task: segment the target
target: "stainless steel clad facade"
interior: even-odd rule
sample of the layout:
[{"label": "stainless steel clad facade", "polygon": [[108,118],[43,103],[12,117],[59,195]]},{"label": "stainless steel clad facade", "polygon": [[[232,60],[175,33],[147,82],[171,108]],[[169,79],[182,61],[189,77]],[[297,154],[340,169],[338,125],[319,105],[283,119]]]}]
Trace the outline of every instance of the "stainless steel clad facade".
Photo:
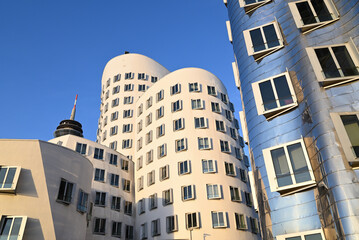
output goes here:
[{"label": "stainless steel clad facade", "polygon": [[[285,239],[294,236],[305,236],[301,233],[318,230],[324,239],[359,239],[359,204],[358,157],[358,146],[355,142],[358,136],[359,96],[358,50],[359,44],[359,0],[321,0],[287,1],[283,0],[269,1],[227,0],[226,2],[230,24],[232,41],[239,75],[239,85],[248,132],[248,143],[255,181],[263,239]],[[302,147],[303,156],[301,166],[296,169],[290,150],[295,144]],[[277,87],[276,81],[285,75],[287,79],[287,91]],[[283,150],[283,155],[291,159],[285,161],[289,168],[287,176],[282,157],[276,162],[278,150]],[[275,111],[268,100],[271,90],[278,106]],[[354,118],[353,128],[348,128],[343,115]],[[293,96],[281,98],[280,94],[286,91]],[[271,84],[271,88],[264,89],[266,82]],[[307,172],[307,178],[304,182],[303,172]],[[313,18],[309,19],[308,12],[313,14]],[[347,149],[345,145],[348,141],[351,146]],[[287,183],[292,180],[292,185]]]}]

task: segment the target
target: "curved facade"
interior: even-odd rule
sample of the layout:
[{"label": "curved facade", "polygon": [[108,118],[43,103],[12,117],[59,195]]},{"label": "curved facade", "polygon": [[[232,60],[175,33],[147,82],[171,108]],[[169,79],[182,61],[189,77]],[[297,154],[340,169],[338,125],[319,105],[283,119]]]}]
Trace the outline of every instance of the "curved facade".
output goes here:
[{"label": "curved facade", "polygon": [[[250,152],[255,177],[263,239],[281,239],[313,233],[320,233],[324,239],[356,239],[359,235],[357,227],[359,223],[358,202],[358,174],[356,169],[358,165],[358,137],[359,85],[358,78],[359,14],[359,1],[262,1],[258,3],[228,0],[227,5],[234,51],[236,59],[237,84],[240,89],[244,111],[243,116]],[[295,145],[303,155],[300,159],[290,154]]]}]

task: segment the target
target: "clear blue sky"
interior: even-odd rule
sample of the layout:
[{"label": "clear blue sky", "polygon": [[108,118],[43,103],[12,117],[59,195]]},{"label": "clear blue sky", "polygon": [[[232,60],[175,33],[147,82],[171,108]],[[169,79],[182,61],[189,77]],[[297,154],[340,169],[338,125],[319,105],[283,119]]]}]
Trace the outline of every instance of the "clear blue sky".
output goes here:
[{"label": "clear blue sky", "polygon": [[157,61],[171,71],[186,67],[201,67],[213,73],[223,81],[229,92],[230,100],[235,103],[237,119],[240,106],[239,92],[235,86],[231,64],[234,59],[232,47],[228,40],[225,22],[228,18],[226,8],[221,0],[64,0],[60,1],[50,0],[0,0],[0,101],[1,111],[0,138],[13,138],[49,140],[58,124],[61,120],[69,118],[75,95],[79,94],[76,119],[82,123],[85,137],[92,140],[96,140],[96,134],[100,103],[101,79],[103,68],[110,59],[127,51],[143,54]]}]

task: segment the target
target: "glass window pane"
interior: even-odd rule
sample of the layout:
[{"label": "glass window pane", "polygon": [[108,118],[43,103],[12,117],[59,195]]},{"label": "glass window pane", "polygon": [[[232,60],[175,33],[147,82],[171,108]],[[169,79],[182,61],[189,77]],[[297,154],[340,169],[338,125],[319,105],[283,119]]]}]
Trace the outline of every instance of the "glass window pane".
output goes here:
[{"label": "glass window pane", "polygon": [[269,48],[271,48],[280,45],[275,29],[273,24],[263,27],[264,34],[265,36],[268,47]]},{"label": "glass window pane", "polygon": [[344,76],[349,76],[358,75],[359,73],[351,57],[350,56],[348,51],[346,47],[344,46],[340,46],[338,47],[334,47],[332,48],[336,58],[339,64],[341,69],[343,72]]},{"label": "glass window pane", "polygon": [[217,227],[218,225],[218,217],[216,212],[212,212],[212,219],[213,227]]},{"label": "glass window pane", "polygon": [[7,168],[0,167],[0,188],[4,187],[3,186],[3,182],[4,184],[5,177],[7,170]]},{"label": "glass window pane", "polygon": [[11,218],[3,218],[1,222],[4,222],[3,225],[2,229],[0,229],[0,240],[6,240],[9,235],[10,231],[10,229],[13,219]]},{"label": "glass window pane", "polygon": [[285,240],[301,240],[301,237],[299,236],[295,236],[297,237],[293,237],[285,238]]},{"label": "glass window pane", "polygon": [[322,48],[320,49],[315,49],[315,52],[317,56],[319,61],[322,68],[322,70],[326,78],[331,78],[340,77],[340,74],[330,53],[328,48]]},{"label": "glass window pane", "polygon": [[305,235],[305,240],[322,240],[321,234],[319,233],[315,234]]},{"label": "glass window pane", "polygon": [[274,167],[277,180],[278,186],[279,187],[290,185],[292,184],[292,181],[287,161],[284,150],[283,148],[277,148],[279,149],[271,150],[271,154]]},{"label": "glass window pane", "polygon": [[309,173],[308,168],[304,154],[300,143],[295,143],[297,144],[290,145],[287,147],[293,170],[294,175],[297,183],[303,182],[311,180],[311,177]]},{"label": "glass window pane", "polygon": [[270,81],[268,80],[269,81],[261,82],[259,85],[260,90],[264,107],[264,110],[268,110],[273,109],[278,107],[276,101],[273,91],[272,86]]},{"label": "glass window pane", "polygon": [[297,8],[299,13],[301,17],[302,22],[304,25],[316,23],[317,22],[310,7],[308,2],[298,2],[300,3],[296,3]]},{"label": "glass window pane", "polygon": [[260,29],[255,29],[250,31],[250,34],[253,46],[254,52],[258,52],[259,51],[264,50],[266,49],[264,43],[264,42]]},{"label": "glass window pane", "polygon": [[15,218],[14,221],[11,232],[9,240],[14,240],[18,239],[19,232],[22,220],[22,218]]},{"label": "glass window pane", "polygon": [[292,95],[291,94],[286,77],[287,76],[281,76],[273,79],[274,83],[277,93],[280,106],[284,106],[293,103]]},{"label": "glass window pane", "polygon": [[330,12],[329,11],[326,5],[323,0],[311,0],[312,5],[316,12],[320,22],[328,21],[333,19]]},{"label": "glass window pane", "polygon": [[219,214],[218,212],[219,224],[220,226],[224,226],[224,215],[221,211]]},{"label": "glass window pane", "polygon": [[359,121],[357,116],[355,115],[342,115],[341,118],[348,136],[350,141],[356,157],[359,157]]}]

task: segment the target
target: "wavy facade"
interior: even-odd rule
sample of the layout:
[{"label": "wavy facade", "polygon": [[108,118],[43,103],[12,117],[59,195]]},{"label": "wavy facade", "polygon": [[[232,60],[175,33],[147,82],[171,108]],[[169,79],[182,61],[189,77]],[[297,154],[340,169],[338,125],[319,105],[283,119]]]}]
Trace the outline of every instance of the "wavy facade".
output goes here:
[{"label": "wavy facade", "polygon": [[284,239],[309,236],[313,239],[356,239],[359,235],[358,188],[358,177],[359,95],[358,49],[359,43],[359,2],[355,0],[341,1],[342,0],[268,1],[229,0],[225,2],[228,9],[229,23],[229,35],[232,42],[236,60],[234,67],[236,82],[241,94],[243,107],[242,118],[244,134],[250,150],[250,156],[253,167],[262,233],[264,239]]}]

